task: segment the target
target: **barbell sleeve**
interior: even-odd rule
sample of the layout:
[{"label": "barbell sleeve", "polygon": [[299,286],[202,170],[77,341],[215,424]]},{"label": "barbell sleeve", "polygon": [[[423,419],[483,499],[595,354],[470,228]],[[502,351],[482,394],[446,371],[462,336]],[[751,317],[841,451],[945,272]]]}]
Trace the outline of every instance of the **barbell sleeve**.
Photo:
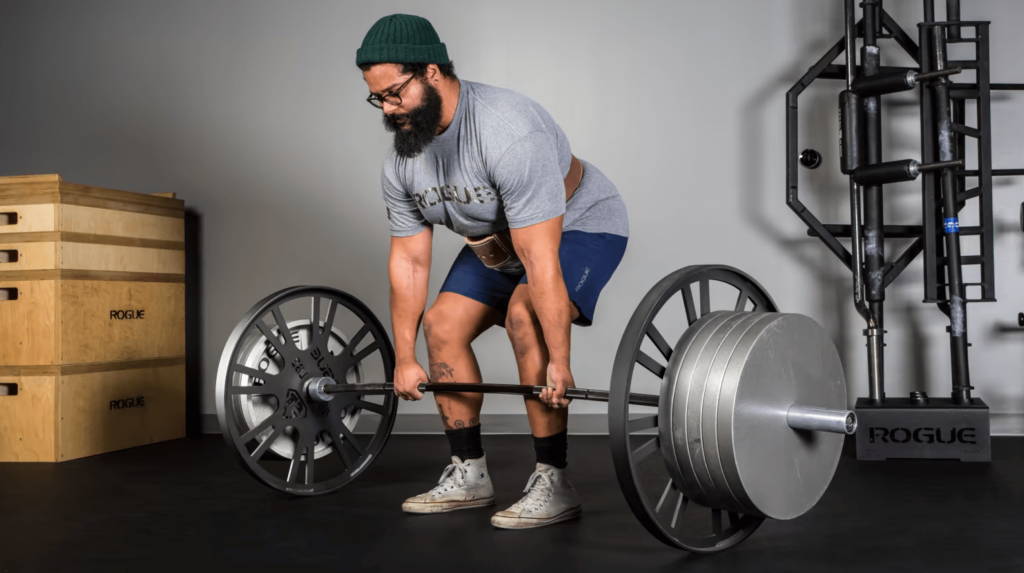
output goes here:
[{"label": "barbell sleeve", "polygon": [[855,412],[848,410],[839,410],[808,406],[792,405],[787,412],[787,423],[792,429],[815,431],[820,431],[850,435],[854,434],[857,428],[857,418]]}]

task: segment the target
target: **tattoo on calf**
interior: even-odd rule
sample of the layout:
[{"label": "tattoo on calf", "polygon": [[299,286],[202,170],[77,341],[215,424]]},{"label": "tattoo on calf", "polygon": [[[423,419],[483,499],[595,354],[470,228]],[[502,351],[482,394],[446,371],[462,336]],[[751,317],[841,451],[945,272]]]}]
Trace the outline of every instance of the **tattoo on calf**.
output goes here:
[{"label": "tattoo on calf", "polygon": [[430,377],[431,381],[436,382],[442,381],[446,379],[451,380],[453,377],[453,369],[446,363],[442,362],[430,363]]},{"label": "tattoo on calf", "polygon": [[437,407],[445,430],[451,430],[469,428],[480,425],[477,417],[470,418],[468,424],[465,420],[457,419],[450,422],[450,418],[446,415],[442,405],[437,403]]},{"label": "tattoo on calf", "polygon": [[445,430],[451,430],[456,428],[451,426],[448,422],[449,418],[445,415],[442,404],[436,404],[443,423]]},{"label": "tattoo on calf", "polygon": [[[480,425],[477,417],[470,418],[468,422],[461,419],[457,419],[453,420],[446,414],[442,404],[438,403],[437,408],[444,426],[445,430],[451,430],[469,428]],[[446,376],[451,377],[452,373],[452,369],[445,363],[432,363],[430,366],[432,380],[437,380]]]}]

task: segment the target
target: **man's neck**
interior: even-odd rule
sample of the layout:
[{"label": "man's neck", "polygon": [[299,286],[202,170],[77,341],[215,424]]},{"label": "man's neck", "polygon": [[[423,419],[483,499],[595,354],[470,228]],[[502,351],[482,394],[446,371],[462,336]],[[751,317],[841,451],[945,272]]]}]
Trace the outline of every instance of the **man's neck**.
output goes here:
[{"label": "man's neck", "polygon": [[460,92],[460,82],[454,78],[449,79],[445,77],[439,85],[438,90],[442,100],[442,107],[441,120],[438,125],[437,134],[438,136],[446,130],[453,120],[457,109]]}]

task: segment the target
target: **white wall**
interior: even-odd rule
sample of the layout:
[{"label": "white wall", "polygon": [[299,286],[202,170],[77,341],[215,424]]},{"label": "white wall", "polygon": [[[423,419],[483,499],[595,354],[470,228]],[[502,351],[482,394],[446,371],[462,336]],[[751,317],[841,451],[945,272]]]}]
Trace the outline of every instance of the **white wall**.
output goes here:
[{"label": "white wall", "polygon": [[[0,174],[59,173],[68,181],[144,192],[175,191],[202,218],[203,412],[213,413],[213,378],[223,341],[246,309],[272,290],[295,284],[328,284],[358,295],[387,323],[387,225],[378,182],[381,159],[389,142],[352,61],[365,32],[378,17],[395,12],[419,13],[433,22],[463,78],[516,89],[545,105],[570,137],[575,154],[596,164],[617,183],[629,208],[632,235],[625,261],[601,298],[595,328],[574,330],[573,366],[578,385],[606,389],[621,331],[641,296],[663,275],[686,264],[725,263],[744,269],[765,284],[783,310],[806,313],[827,327],[840,347],[853,397],[867,394],[862,325],[853,311],[848,272],[784,205],[784,93],[843,32],[840,0],[564,2],[229,0],[208,1],[6,1],[0,7]],[[996,412],[1024,412],[1024,336],[996,332],[1024,309],[1024,236],[1017,227],[1017,208],[1024,195],[1018,182],[1009,180],[996,187],[998,303],[969,306],[973,383]],[[921,268],[915,263],[889,291],[887,376],[889,396],[918,389],[948,395],[948,345],[941,313],[922,303]],[[837,174],[836,98],[839,82],[805,91],[801,147],[815,147],[826,156],[822,169],[802,174],[802,197],[825,222],[847,222],[845,181]],[[1024,43],[1015,27],[1024,15],[1024,3],[966,0],[963,18],[993,20],[993,81],[1024,81],[1017,59]],[[1024,167],[1023,96],[998,101],[993,108],[995,167]],[[887,107],[885,158],[918,157],[917,111],[907,96]],[[494,330],[475,345],[488,382],[515,383],[515,366],[504,331]],[[888,190],[891,223],[919,218],[919,186],[909,185]],[[442,228],[437,235],[430,297],[434,296],[461,241]],[[912,35],[920,18],[920,2],[889,3],[895,16]],[[523,412],[520,400],[488,400],[487,413]],[[401,405],[404,412],[433,413],[428,402]],[[574,404],[576,413],[601,413],[603,404]],[[907,64],[886,50],[884,64]]]}]

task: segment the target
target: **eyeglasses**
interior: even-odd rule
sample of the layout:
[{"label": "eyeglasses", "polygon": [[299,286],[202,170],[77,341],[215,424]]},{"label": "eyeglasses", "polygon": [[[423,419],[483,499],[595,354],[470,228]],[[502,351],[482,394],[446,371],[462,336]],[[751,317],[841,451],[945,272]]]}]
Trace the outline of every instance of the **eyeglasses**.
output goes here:
[{"label": "eyeglasses", "polygon": [[412,76],[394,91],[387,93],[382,96],[371,94],[368,96],[366,101],[378,109],[383,109],[383,102],[396,106],[401,105],[402,100],[399,94],[416,76]]}]

